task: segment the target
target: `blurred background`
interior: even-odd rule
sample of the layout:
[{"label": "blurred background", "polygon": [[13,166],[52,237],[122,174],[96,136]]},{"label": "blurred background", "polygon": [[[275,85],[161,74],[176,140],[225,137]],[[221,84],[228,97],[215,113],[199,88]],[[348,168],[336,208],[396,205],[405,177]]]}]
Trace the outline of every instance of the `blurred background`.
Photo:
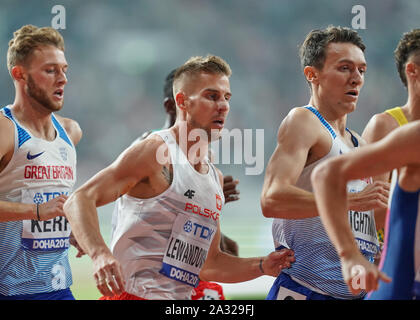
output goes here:
[{"label": "blurred background", "polygon": [[[50,26],[56,14],[50,11],[56,4],[65,7],[65,29],[60,31],[64,37],[69,68],[64,107],[60,114],[78,121],[85,135],[78,146],[78,186],[109,164],[144,131],[160,128],[164,124],[163,91],[164,79],[169,71],[185,62],[190,56],[210,53],[223,57],[232,67],[231,88],[233,94],[230,114],[225,127],[230,130],[236,128],[253,130],[264,129],[264,165],[266,165],[275,147],[278,126],[292,107],[304,105],[309,101],[309,89],[302,73],[298,56],[298,47],[310,30],[325,27],[329,24],[352,27],[352,19],[357,15],[351,11],[354,5],[363,5],[366,10],[366,29],[358,30],[367,47],[365,52],[368,69],[356,112],[348,117],[348,126],[361,134],[372,114],[406,103],[406,92],[399,79],[393,57],[393,52],[403,32],[420,27],[420,2],[400,0],[329,1],[293,0],[168,0],[78,1],[0,0],[0,103],[2,107],[14,101],[14,88],[6,66],[7,45],[14,31],[24,25]],[[271,220],[262,216],[259,201],[264,175],[246,175],[243,164],[219,165],[222,171],[240,180],[241,200],[226,204],[221,220],[222,232],[238,242],[241,256],[265,255],[273,249],[271,234]],[[92,266],[89,257],[75,258],[76,251],[72,248],[70,252],[74,284],[72,288],[76,299],[97,299],[100,295],[92,280]],[[226,298],[264,298],[275,278],[265,276],[256,280],[241,284],[224,285]],[[112,203],[99,209],[101,232],[109,244]]]}]

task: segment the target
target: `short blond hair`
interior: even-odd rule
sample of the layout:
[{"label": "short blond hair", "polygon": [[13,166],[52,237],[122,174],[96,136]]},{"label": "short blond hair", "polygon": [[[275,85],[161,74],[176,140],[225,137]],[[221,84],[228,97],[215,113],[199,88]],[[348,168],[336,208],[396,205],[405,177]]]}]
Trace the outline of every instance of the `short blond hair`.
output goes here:
[{"label": "short blond hair", "polygon": [[224,76],[230,77],[232,73],[231,69],[229,65],[226,61],[219,57],[214,55],[208,55],[204,57],[202,56],[194,56],[188,59],[183,65],[176,69],[173,81],[173,96],[175,97],[181,79],[187,77],[191,78],[203,72],[204,73],[226,75]]},{"label": "short blond hair", "polygon": [[10,74],[13,67],[19,64],[25,64],[35,49],[41,46],[50,45],[54,46],[64,52],[65,49],[64,44],[64,39],[58,31],[51,27],[41,27],[41,28],[31,25],[26,25],[14,32],[13,37],[9,42],[9,46],[7,54],[7,66]]},{"label": "short blond hair", "polygon": [[192,57],[186,61],[183,65],[178,68],[174,76],[174,80],[178,79],[181,75],[186,74],[193,74],[201,72],[211,73],[216,74],[223,74],[229,77],[232,73],[231,69],[228,63],[220,57],[212,55],[205,56],[207,57],[197,56]]}]

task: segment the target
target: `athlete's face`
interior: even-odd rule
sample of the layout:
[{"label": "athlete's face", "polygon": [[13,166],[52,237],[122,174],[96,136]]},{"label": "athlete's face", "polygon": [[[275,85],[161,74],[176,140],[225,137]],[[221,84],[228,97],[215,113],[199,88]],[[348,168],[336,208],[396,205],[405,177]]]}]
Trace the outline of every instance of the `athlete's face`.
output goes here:
[{"label": "athlete's face", "polygon": [[340,112],[349,113],[355,110],[359,95],[364,83],[364,77],[367,66],[363,51],[358,47],[351,43],[331,43],[327,46],[325,63],[321,71],[317,69],[318,77],[317,81],[318,89],[317,93],[321,103],[338,109]]},{"label": "athlete's face", "polygon": [[191,86],[186,99],[187,115],[187,123],[193,128],[199,128],[204,130],[207,134],[209,138],[217,139],[224,126],[230,107],[229,103],[231,95],[229,78],[223,74],[212,74],[202,72],[195,76],[193,81],[191,81]]},{"label": "athlete's face", "polygon": [[26,94],[33,102],[38,104],[52,112],[60,110],[63,106],[64,88],[67,82],[66,71],[67,73],[67,62],[64,55],[64,52],[53,46],[45,46],[35,49],[26,68],[26,74],[27,74],[25,90]]}]

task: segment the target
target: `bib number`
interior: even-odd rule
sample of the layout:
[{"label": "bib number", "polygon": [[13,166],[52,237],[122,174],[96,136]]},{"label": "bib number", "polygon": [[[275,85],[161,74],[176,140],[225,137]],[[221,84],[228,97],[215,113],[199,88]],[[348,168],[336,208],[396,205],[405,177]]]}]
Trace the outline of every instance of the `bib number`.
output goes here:
[{"label": "bib number", "polygon": [[[48,251],[69,248],[70,244],[69,238],[71,231],[70,226],[66,218],[62,216],[58,216],[49,220],[42,221],[32,220],[23,220],[23,225],[21,241],[21,245],[25,250]],[[63,194],[68,195],[69,191],[55,190],[49,189],[37,190],[22,190],[22,203],[32,203],[41,204]]]},{"label": "bib number", "polygon": [[193,287],[197,287],[200,280],[199,273],[206,259],[209,248],[217,228],[217,225],[208,222],[206,223],[194,217],[179,213],[173,225],[172,232],[165,249],[162,267],[160,273],[174,280],[180,281]]}]

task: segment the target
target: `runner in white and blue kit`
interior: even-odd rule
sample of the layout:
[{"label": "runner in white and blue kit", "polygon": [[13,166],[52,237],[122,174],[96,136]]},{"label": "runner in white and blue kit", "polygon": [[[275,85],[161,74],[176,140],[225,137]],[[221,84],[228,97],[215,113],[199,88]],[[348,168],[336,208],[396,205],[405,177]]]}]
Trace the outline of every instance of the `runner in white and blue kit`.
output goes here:
[{"label": "runner in white and blue kit", "polygon": [[55,116],[53,112],[60,110],[63,104],[64,88],[67,82],[66,76],[67,64],[64,54],[64,42],[60,34],[52,28],[39,28],[32,26],[25,26],[17,31],[9,44],[8,59],[8,67],[16,88],[16,95],[14,103],[0,110],[0,131],[1,135],[0,152],[0,299],[47,299],[75,299],[69,289],[72,279],[68,256],[70,226],[64,215],[63,204],[76,182],[76,155],[75,146],[81,137],[81,131],[77,123],[70,119]]},{"label": "runner in white and blue kit", "polygon": [[[414,29],[402,35],[394,53],[396,65],[402,82],[408,91],[407,102],[402,108],[396,108],[373,117],[366,128],[364,134],[370,142],[377,142],[368,148],[365,153],[357,152],[327,163],[315,175],[314,188],[318,189],[316,196],[321,209],[320,213],[335,246],[341,257],[341,263],[346,283],[353,294],[359,294],[360,288],[355,288],[351,285],[354,278],[350,271],[357,265],[363,266],[371,279],[365,284],[367,290],[378,290],[368,294],[365,298],[371,300],[420,299],[420,263],[419,180],[418,163],[420,158],[419,151],[418,124],[400,131],[399,126],[407,126],[411,122],[418,122],[420,118],[420,92],[419,87],[420,77],[418,71],[420,67],[420,29]],[[340,193],[341,184],[351,179],[367,175],[388,179],[390,170],[392,170],[391,194],[385,224],[384,247],[378,269],[361,257],[354,245],[351,233],[343,222],[341,202],[345,201]],[[331,184],[331,179],[335,181],[333,190],[328,190],[325,185]],[[384,138],[391,134],[393,138]],[[379,279],[385,282],[379,284]],[[390,283],[388,277],[393,278]]]},{"label": "runner in white and blue kit", "polygon": [[[356,31],[347,28],[331,27],[321,30],[314,30],[309,33],[300,49],[303,72],[311,88],[311,98],[308,106],[293,108],[280,125],[277,138],[278,144],[268,164],[261,197],[262,210],[265,217],[274,218],[272,232],[276,249],[289,248],[295,252],[295,263],[279,275],[268,294],[267,299],[323,299],[347,299],[362,298],[365,292],[355,298],[348,290],[341,274],[340,260],[319,218],[310,178],[315,167],[329,158],[350,152],[363,143],[359,136],[346,127],[347,114],[355,110],[360,91],[363,86],[366,63],[363,52],[365,47]],[[382,182],[372,183],[371,178],[349,182],[348,221],[351,225],[361,251],[372,261],[379,250],[373,209],[377,207],[386,207],[387,184]]]}]

